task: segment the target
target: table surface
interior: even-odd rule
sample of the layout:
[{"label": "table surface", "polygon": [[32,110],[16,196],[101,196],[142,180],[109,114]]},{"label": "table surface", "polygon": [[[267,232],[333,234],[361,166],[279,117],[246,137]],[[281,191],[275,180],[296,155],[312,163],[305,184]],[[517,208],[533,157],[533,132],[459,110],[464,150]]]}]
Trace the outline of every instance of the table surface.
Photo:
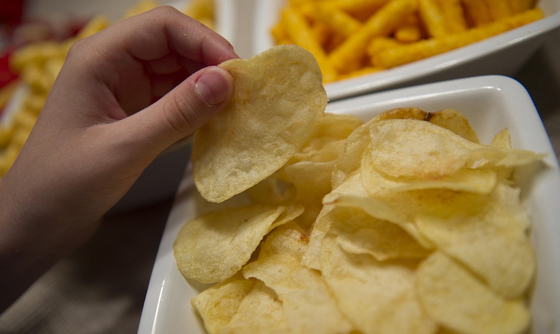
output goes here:
[{"label": "table surface", "polygon": [[[137,331],[144,300],[163,229],[173,202],[173,197],[187,162],[188,152],[183,154],[180,148],[173,158],[161,159],[150,166],[139,182],[155,182],[161,185],[159,200],[139,206],[123,205],[108,214],[96,235],[72,255],[62,260],[34,284],[20,300],[0,316],[0,333],[133,333]],[[539,112],[557,155],[560,151],[560,31],[553,32],[543,45],[514,76],[530,93]],[[247,40],[243,40],[235,47],[241,56],[249,55]],[[127,196],[133,197],[147,190],[135,185]],[[157,164],[165,165],[166,173],[159,173]],[[241,20],[248,26],[250,20]],[[31,1],[38,4],[45,1]],[[254,0],[246,0],[247,5]],[[251,29],[247,26],[242,29]]]}]

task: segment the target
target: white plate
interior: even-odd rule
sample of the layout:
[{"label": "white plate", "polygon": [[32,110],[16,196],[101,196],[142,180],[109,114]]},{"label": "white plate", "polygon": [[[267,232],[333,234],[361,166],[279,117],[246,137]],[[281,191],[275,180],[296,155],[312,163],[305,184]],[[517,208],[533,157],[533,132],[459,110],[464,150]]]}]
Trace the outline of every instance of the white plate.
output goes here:
[{"label": "white plate", "polygon": [[[491,74],[512,75],[523,65],[544,41],[546,36],[551,32],[560,27],[560,0],[539,0],[538,5],[545,14],[545,18],[527,25],[453,51],[388,70],[347,80],[326,84],[325,87],[330,100],[334,100],[387,89],[465,77]],[[270,28],[278,22],[280,10],[285,4],[286,0],[258,0],[256,9],[253,52],[257,54],[273,46],[274,42],[270,34]]]},{"label": "white plate", "polygon": [[[560,197],[560,171],[554,151],[533,103],[527,92],[517,81],[501,76],[485,76],[431,84],[364,96],[331,103],[327,107],[327,112],[354,114],[366,119],[386,110],[398,107],[416,106],[430,112],[445,108],[456,108],[467,116],[483,143],[489,143],[493,136],[505,127],[509,128],[513,138],[514,147],[548,154],[546,161],[548,169],[541,172],[533,184],[526,189],[527,202],[532,214],[534,225],[532,237],[538,260],[538,274],[531,306],[534,319],[532,333],[560,333],[560,226],[560,207],[557,202]],[[191,176],[191,170],[187,168],[165,228],[154,266],[139,327],[139,333],[206,333],[200,320],[195,315],[188,301],[206,287],[193,281],[187,282],[178,271],[172,252],[172,245],[181,226],[189,219],[198,215],[194,194],[195,190]]]}]

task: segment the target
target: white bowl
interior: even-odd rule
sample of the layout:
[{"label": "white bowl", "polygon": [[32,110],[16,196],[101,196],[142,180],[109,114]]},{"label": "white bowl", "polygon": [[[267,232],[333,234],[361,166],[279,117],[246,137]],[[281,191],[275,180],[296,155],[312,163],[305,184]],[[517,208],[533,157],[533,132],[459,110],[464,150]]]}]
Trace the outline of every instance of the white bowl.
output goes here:
[{"label": "white bowl", "polygon": [[[512,76],[544,42],[546,36],[551,32],[560,27],[560,0],[540,0],[537,5],[545,12],[545,18],[532,23],[459,49],[384,71],[346,80],[326,84],[325,87],[330,101],[376,91],[381,91],[394,88],[465,77],[493,74]],[[269,30],[278,22],[280,10],[285,4],[286,0],[259,0],[256,7],[253,51],[255,55],[275,45]]]},{"label": "white bowl", "polygon": [[[560,207],[557,202],[560,197],[560,171],[554,151],[533,103],[526,90],[515,80],[500,76],[482,76],[395,90],[329,103],[327,112],[354,114],[366,119],[386,110],[398,107],[416,106],[430,112],[445,108],[456,108],[467,116],[483,143],[489,143],[494,134],[508,127],[512,135],[514,147],[549,154],[546,159],[547,169],[540,172],[530,187],[525,188],[526,201],[531,211],[534,226],[532,237],[538,260],[538,274],[531,302],[533,317],[533,333],[560,333],[560,236]],[[165,228],[154,266],[139,327],[139,333],[205,333],[201,320],[193,312],[189,300],[206,287],[193,281],[186,281],[177,269],[172,250],[172,246],[178,231],[185,222],[197,215],[191,171],[187,167]]]}]

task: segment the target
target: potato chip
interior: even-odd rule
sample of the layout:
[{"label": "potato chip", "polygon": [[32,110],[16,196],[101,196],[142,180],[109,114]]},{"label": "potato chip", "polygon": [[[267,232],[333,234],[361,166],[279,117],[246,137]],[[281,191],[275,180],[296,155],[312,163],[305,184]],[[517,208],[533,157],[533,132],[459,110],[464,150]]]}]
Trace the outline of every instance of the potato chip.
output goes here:
[{"label": "potato chip", "polygon": [[253,203],[257,203],[267,205],[282,205],[292,201],[295,197],[295,189],[292,184],[288,184],[280,180],[273,175],[263,180],[246,191],[247,195]]},{"label": "potato chip", "polygon": [[269,232],[276,228],[285,224],[294,221],[298,217],[302,215],[305,209],[305,207],[301,205],[293,204],[295,205],[288,205],[284,207],[284,211],[278,216],[272,225],[268,229]]},{"label": "potato chip", "polygon": [[322,76],[316,61],[310,53],[299,47],[292,45],[283,45],[268,50],[248,60],[234,59],[220,65],[235,78],[235,91],[233,99],[226,108],[195,133],[192,153],[193,177],[198,190],[205,199],[212,202],[221,202],[245,190],[271,175],[283,166],[293,154],[300,149],[323,114],[327,101],[326,93],[322,85]]},{"label": "potato chip", "polygon": [[497,182],[497,174],[494,170],[484,169],[473,169],[463,168],[450,175],[446,175],[441,178],[433,180],[404,178],[393,178],[383,175],[374,169],[370,154],[364,154],[362,160],[361,179],[364,186],[368,193],[375,196],[388,192],[399,192],[428,189],[447,189],[457,191],[464,191],[476,193],[487,194],[492,191]]},{"label": "potato chip", "polygon": [[450,130],[464,138],[475,143],[480,143],[477,134],[471,126],[467,118],[461,113],[455,109],[444,109],[433,113],[429,113],[427,119],[430,122],[437,125]]},{"label": "potato chip", "polygon": [[506,300],[501,298],[485,286],[471,274],[457,263],[440,252],[436,252],[419,266],[417,277],[417,290],[419,298],[426,312],[437,321],[446,327],[461,333],[473,334],[522,333],[527,329],[530,318],[529,312],[522,299]]},{"label": "potato chip", "polygon": [[295,199],[299,202],[309,205],[321,205],[322,199],[325,195],[331,191],[331,184],[330,184],[332,172],[334,165],[334,161],[326,162],[315,162],[303,161],[286,167],[285,172],[295,186],[297,194]]},{"label": "potato chip", "polygon": [[386,120],[378,122],[373,122],[370,126],[370,135],[372,143],[371,156],[373,167],[381,172],[394,177],[404,176],[431,179],[436,179],[453,173],[464,167],[473,167],[482,161],[494,166],[510,167],[524,165],[542,159],[543,156],[530,151],[522,150],[506,150],[495,147],[478,144],[464,138],[449,130],[431,123],[411,120]]},{"label": "potato chip", "polygon": [[369,122],[360,126],[353,131],[346,140],[344,150],[340,156],[337,159],[333,168],[331,183],[333,189],[338,188],[343,182],[347,178],[354,172],[359,169],[362,160],[361,155],[368,146],[371,141],[369,137]]},{"label": "potato chip", "polygon": [[269,288],[260,281],[256,280],[254,286],[240,304],[235,315],[231,319],[227,326],[220,330],[219,334],[239,334],[252,333],[275,334],[286,334],[291,333],[287,326],[286,320],[282,308],[282,304],[273,290]]},{"label": "potato chip", "polygon": [[345,142],[343,139],[338,139],[330,137],[315,138],[310,144],[310,145],[303,150],[294,154],[294,155],[286,165],[287,166],[295,163],[304,161],[307,162],[328,162],[336,160],[344,150]]},{"label": "potato chip", "polygon": [[328,113],[324,113],[323,117],[320,120],[315,127],[310,137],[311,138],[330,137],[340,139],[346,139],[356,128],[364,123],[359,117],[353,115],[349,115]]},{"label": "potato chip", "polygon": [[510,149],[512,148],[511,144],[511,140],[510,136],[509,129],[505,128],[504,129],[495,135],[491,142],[490,146],[503,149]]},{"label": "potato chip", "polygon": [[[390,202],[386,203],[378,199],[371,197],[363,186],[361,179],[361,174],[358,170],[346,179],[344,183],[323,198],[323,205],[344,206],[358,208],[363,210],[371,216],[378,219],[388,221],[397,224],[413,237],[425,247],[430,248],[430,243],[418,233],[416,226],[414,225],[410,216],[410,209],[402,212],[402,208]],[[404,203],[396,201],[395,204],[400,205]]]},{"label": "potato chip", "polygon": [[203,283],[212,283],[222,281],[234,275],[250,259],[251,255],[258,246],[262,238],[270,231],[272,226],[280,215],[285,211],[285,207],[273,207],[255,204],[249,206],[212,212],[187,222],[180,230],[174,244],[174,255],[179,269],[186,278],[192,278]]},{"label": "potato chip", "polygon": [[423,310],[416,296],[415,289],[415,269],[418,261],[412,260],[386,261],[380,262],[368,255],[347,254],[338,246],[333,235],[329,233],[323,241],[320,258],[321,270],[324,278],[338,302],[340,309],[347,318],[351,320],[361,333],[435,333],[438,326]]},{"label": "potato chip", "polygon": [[467,216],[455,215],[446,219],[421,215],[417,217],[417,225],[420,233],[437,246],[440,250],[463,264],[480,277],[498,294],[509,299],[516,298],[522,295],[526,290],[531,281],[536,266],[534,253],[526,231],[529,220],[525,210],[519,210],[522,206],[519,200],[519,190],[500,184],[495,189],[495,193],[482,204],[482,209],[479,214]]},{"label": "potato chip", "polygon": [[372,217],[360,209],[349,207],[337,207],[329,213],[332,223],[330,232],[336,235],[336,240],[339,245],[345,252],[353,254],[368,254],[374,257],[378,261],[383,261],[391,259],[405,259],[424,258],[432,252],[423,247],[400,227],[393,223],[377,219]]},{"label": "potato chip", "polygon": [[251,290],[256,281],[244,279],[241,275],[237,275],[229,279],[215,285],[203,291],[191,300],[191,304],[196,313],[203,319],[205,327],[209,334],[213,334],[218,333],[230,322],[232,317],[237,313],[239,306],[245,297]]},{"label": "potato chip", "polygon": [[253,277],[263,281],[269,287],[274,290],[282,303],[282,307],[289,327],[293,333],[346,333],[352,330],[352,326],[339,310],[333,297],[319,273],[300,264],[299,258],[284,254],[274,254],[261,258],[243,267],[243,275],[247,278]]},{"label": "potato chip", "polygon": [[320,254],[322,241],[323,239],[329,231],[332,224],[331,216],[327,214],[336,207],[333,205],[324,205],[318,215],[314,223],[312,228],[308,246],[301,260],[302,264],[309,268],[319,270],[320,268],[319,258]]},{"label": "potato chip", "polygon": [[309,241],[309,236],[299,226],[299,225],[293,222],[286,223],[288,224],[280,226],[270,233],[261,244],[259,254],[259,258],[267,257],[276,254],[282,254],[291,256],[300,260],[305,252],[306,252]]},{"label": "potato chip", "polygon": [[333,189],[338,187],[342,182],[347,177],[353,172],[357,170],[361,164],[362,154],[371,141],[369,137],[369,124],[376,121],[388,119],[412,119],[425,120],[427,113],[418,108],[398,108],[386,111],[378,115],[368,122],[358,127],[347,137],[344,150],[337,160],[334,167],[331,181]]},{"label": "potato chip", "polygon": [[361,119],[352,115],[341,115],[325,113],[319,122],[315,127],[309,138],[304,144],[301,149],[292,156],[286,166],[302,161],[321,162],[325,162],[332,161],[338,158],[344,149],[345,140],[352,131],[363,123]]},{"label": "potato chip", "polygon": [[425,178],[438,178],[452,173],[465,166],[470,152],[479,146],[457,135],[451,131],[427,122],[411,120],[385,120],[371,123],[370,128],[370,136],[372,141],[371,158],[374,168],[381,172],[394,177],[403,176]]}]

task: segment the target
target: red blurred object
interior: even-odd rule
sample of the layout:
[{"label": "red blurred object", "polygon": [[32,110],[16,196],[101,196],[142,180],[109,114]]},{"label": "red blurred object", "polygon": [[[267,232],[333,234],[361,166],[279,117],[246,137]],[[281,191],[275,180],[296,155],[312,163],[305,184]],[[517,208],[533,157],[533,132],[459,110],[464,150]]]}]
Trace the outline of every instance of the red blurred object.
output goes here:
[{"label": "red blurred object", "polygon": [[20,24],[23,13],[24,0],[0,0],[0,24],[15,25]]},{"label": "red blurred object", "polygon": [[4,52],[1,57],[0,60],[0,89],[9,83],[13,81],[18,78],[17,74],[16,74],[10,69],[9,62],[9,58],[11,54],[11,52]]}]

